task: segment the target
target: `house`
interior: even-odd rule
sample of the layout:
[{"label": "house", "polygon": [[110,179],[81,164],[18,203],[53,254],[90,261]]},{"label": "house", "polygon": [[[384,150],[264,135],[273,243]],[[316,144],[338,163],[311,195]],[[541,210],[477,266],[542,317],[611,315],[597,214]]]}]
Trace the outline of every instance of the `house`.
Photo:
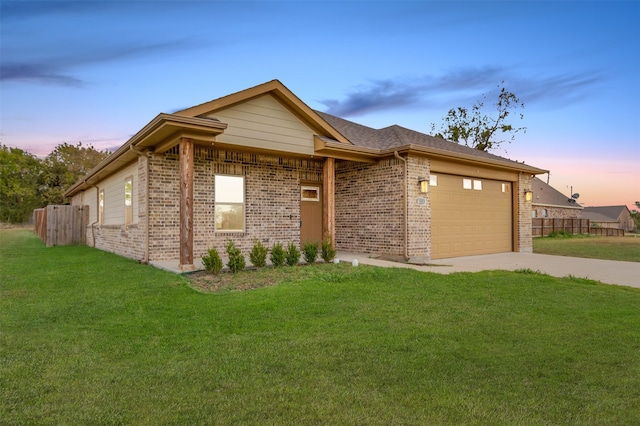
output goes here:
[{"label": "house", "polygon": [[88,205],[92,221],[86,230],[87,244],[146,262],[169,262],[186,271],[212,246],[222,252],[228,238],[247,254],[257,238],[269,247],[276,243],[318,241],[329,234],[338,250],[403,256],[414,263],[450,257],[514,251],[532,252],[531,204],[524,195],[531,190],[531,177],[547,171],[398,126],[374,129],[311,109],[279,81],[275,80],[174,113],[158,115],[66,192],[73,204]]},{"label": "house", "polygon": [[575,199],[569,196],[564,195],[548,184],[536,177],[532,178],[532,190],[533,194],[532,205],[532,218],[550,218],[554,219],[559,218],[563,219],[576,218],[581,218],[581,214],[583,207],[577,203]]},{"label": "house", "polygon": [[622,229],[626,232],[633,231],[635,228],[635,223],[627,206],[623,205],[619,205],[617,206],[610,206],[588,207],[584,208],[582,217],[590,220],[591,226],[595,226],[603,228],[611,228]]}]

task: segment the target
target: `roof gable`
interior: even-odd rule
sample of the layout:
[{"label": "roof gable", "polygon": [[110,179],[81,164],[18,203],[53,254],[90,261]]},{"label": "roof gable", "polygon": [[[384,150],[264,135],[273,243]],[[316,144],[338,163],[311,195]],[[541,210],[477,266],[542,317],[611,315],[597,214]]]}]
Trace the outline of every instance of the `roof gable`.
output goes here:
[{"label": "roof gable", "polygon": [[291,110],[281,103],[270,92],[212,112],[206,117],[218,120],[228,125],[224,133],[216,137],[216,147],[232,146],[259,151],[266,150],[293,154],[314,155],[314,137],[317,132]]},{"label": "roof gable", "polygon": [[268,94],[287,108],[308,126],[321,136],[329,137],[342,143],[351,144],[351,142],[329,124],[313,110],[304,103],[292,92],[278,80],[271,80],[271,81],[216,99],[174,113],[175,115],[192,117],[211,116],[217,112]]},{"label": "roof gable", "polygon": [[617,221],[621,219],[626,210],[628,211],[627,207],[623,205],[616,206],[593,206],[584,208],[583,213],[593,214],[598,216],[607,218],[612,221]]},{"label": "roof gable", "polygon": [[569,208],[577,208],[582,209],[583,207],[574,200],[558,191],[535,176],[532,181],[533,204]]}]

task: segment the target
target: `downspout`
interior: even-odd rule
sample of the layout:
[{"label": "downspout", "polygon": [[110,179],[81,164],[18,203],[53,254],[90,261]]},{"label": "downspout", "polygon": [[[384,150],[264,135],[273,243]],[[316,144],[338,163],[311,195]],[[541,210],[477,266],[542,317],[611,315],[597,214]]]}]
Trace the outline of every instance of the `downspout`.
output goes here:
[{"label": "downspout", "polygon": [[[99,206],[99,187],[94,184],[90,186],[96,188],[96,220],[89,226],[91,226],[93,245],[92,247],[95,248],[96,244],[95,229],[94,225],[98,223],[100,219]],[[86,180],[85,183],[86,185]]]},{"label": "downspout", "polygon": [[407,200],[408,196],[407,191],[407,160],[402,157],[398,154],[398,151],[394,151],[394,155],[396,158],[404,163],[403,191],[404,213],[403,221],[404,231],[404,256],[405,260],[409,260],[408,251],[408,207]]},{"label": "downspout", "polygon": [[141,261],[144,263],[149,263],[149,240],[150,222],[149,199],[150,178],[149,173],[149,162],[151,154],[150,150],[145,153],[145,152],[135,149],[132,142],[129,146],[130,150],[140,156],[146,156],[145,166],[146,182],[147,183],[145,193],[146,216],[145,235],[145,250],[144,259]]}]

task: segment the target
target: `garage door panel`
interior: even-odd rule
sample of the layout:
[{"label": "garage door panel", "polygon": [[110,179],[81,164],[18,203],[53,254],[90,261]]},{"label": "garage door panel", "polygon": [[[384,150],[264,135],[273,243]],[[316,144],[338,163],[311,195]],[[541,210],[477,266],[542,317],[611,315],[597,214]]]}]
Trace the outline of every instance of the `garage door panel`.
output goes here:
[{"label": "garage door panel", "polygon": [[[430,188],[432,211],[431,233],[432,237],[432,259],[512,251],[513,240],[512,197],[509,183],[484,179],[472,178],[471,188],[481,186],[482,190],[464,189],[462,179],[471,179],[461,176],[438,174],[438,185]],[[508,185],[507,191],[503,192],[503,184]]]}]

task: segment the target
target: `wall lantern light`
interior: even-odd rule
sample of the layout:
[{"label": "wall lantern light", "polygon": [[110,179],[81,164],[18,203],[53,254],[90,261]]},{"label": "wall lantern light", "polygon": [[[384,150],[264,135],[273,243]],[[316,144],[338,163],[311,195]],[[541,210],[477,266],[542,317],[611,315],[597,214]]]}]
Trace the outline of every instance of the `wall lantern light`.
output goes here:
[{"label": "wall lantern light", "polygon": [[427,193],[428,191],[428,179],[425,177],[419,177],[418,180],[420,187],[420,192],[423,193]]},{"label": "wall lantern light", "polygon": [[532,201],[533,196],[533,192],[530,190],[525,190],[524,192],[525,196],[525,200],[528,201]]}]

